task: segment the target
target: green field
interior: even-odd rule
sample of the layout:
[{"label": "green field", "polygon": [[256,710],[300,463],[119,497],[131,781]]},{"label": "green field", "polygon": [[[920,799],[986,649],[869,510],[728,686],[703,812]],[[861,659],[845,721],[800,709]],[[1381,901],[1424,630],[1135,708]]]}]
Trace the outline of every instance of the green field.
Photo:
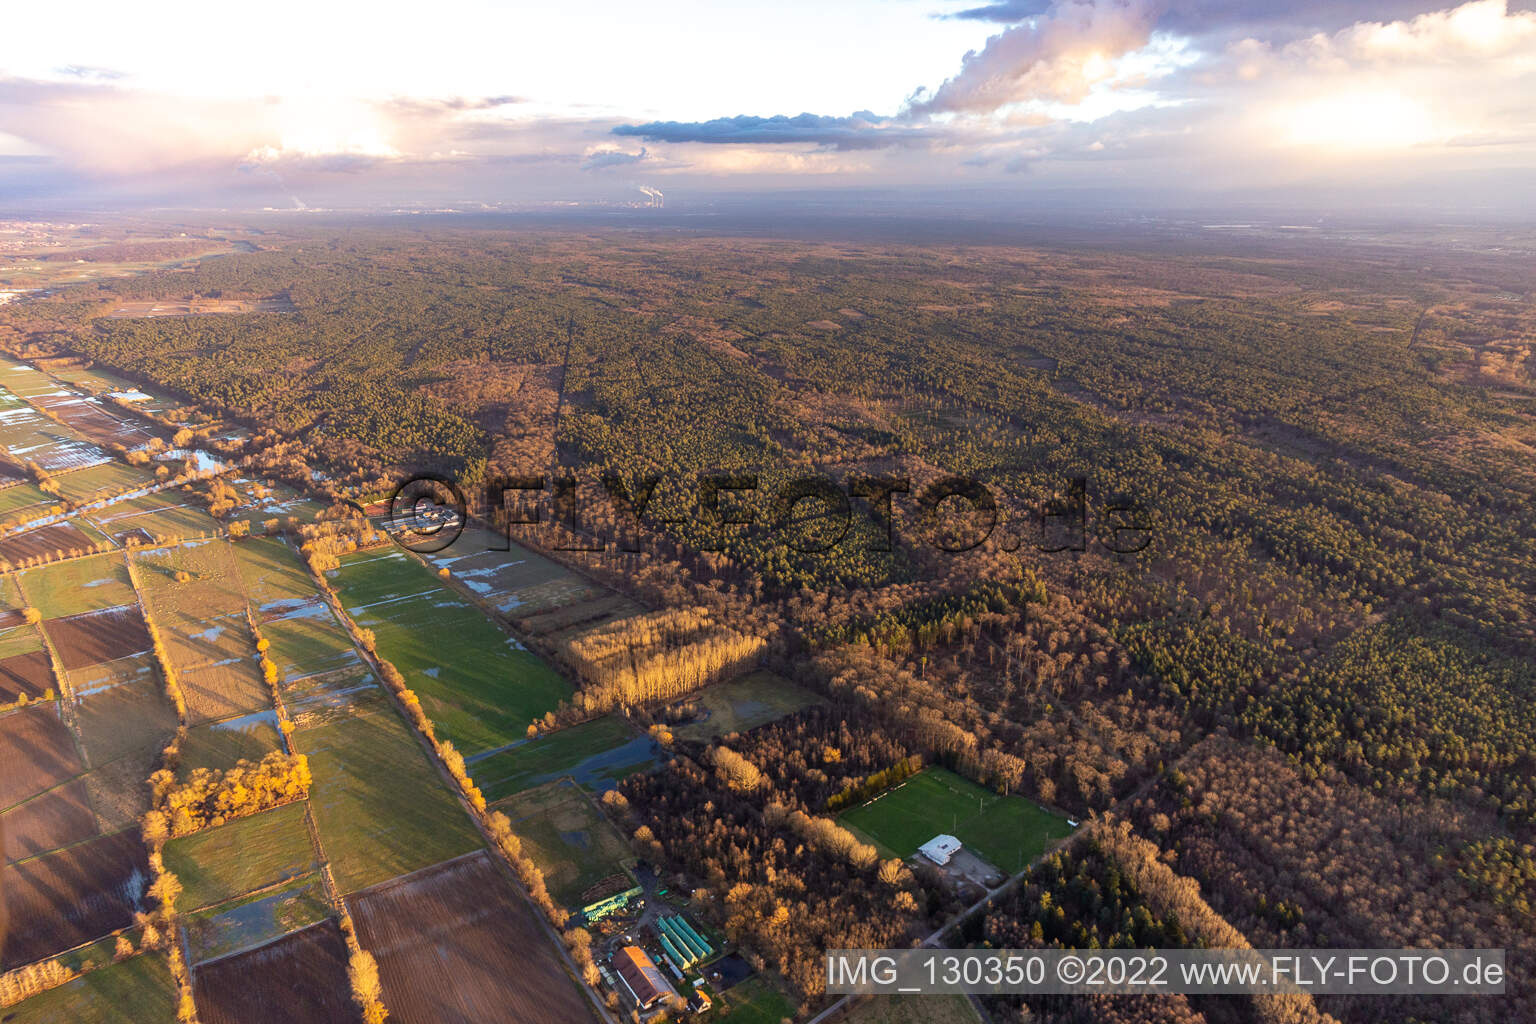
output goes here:
[{"label": "green field", "polygon": [[319,874],[311,874],[276,890],[232,901],[198,914],[183,915],[189,958],[194,964],[266,943],[325,919],[331,909]]},{"label": "green field", "polygon": [[795,1016],[794,1006],[790,999],[758,974],[743,981],[721,995],[724,1005],[723,1013],[717,1010],[711,1020],[719,1024],[778,1024]]},{"label": "green field", "polygon": [[43,645],[41,634],[36,627],[24,624],[0,630],[0,659],[28,653],[40,649]]},{"label": "green field", "polygon": [[63,474],[56,477],[62,496],[78,503],[84,503],[89,499],[147,486],[154,483],[153,473],[115,460],[104,464]]},{"label": "green field", "polygon": [[282,696],[291,718],[300,730],[315,728],[354,713],[354,706],[367,705],[377,706],[384,698],[383,691],[368,668],[360,662],[354,669],[285,681],[282,686]]},{"label": "green field", "polygon": [[133,603],[137,600],[121,554],[108,553],[51,564],[20,573],[21,582],[27,596],[46,620]]},{"label": "green field", "polygon": [[375,632],[379,654],[393,662],[419,697],[440,735],[468,756],[524,738],[528,724],[556,707],[572,690],[565,680],[535,655],[520,647],[475,607],[444,586],[426,566],[397,550],[359,552],[343,559],[342,568],[330,574],[346,608],[359,626]]},{"label": "green field", "polygon": [[604,878],[623,871],[623,863],[634,858],[625,837],[594,807],[588,795],[569,782],[557,782],[518,795],[496,806],[508,816],[527,853],[543,871],[550,892],[559,904],[578,909],[580,895]]},{"label": "green field", "polygon": [[[18,522],[38,517],[48,507],[58,503],[59,499],[40,490],[34,483],[24,482],[0,488],[0,519],[12,518]],[[37,513],[32,516],[21,514],[30,509]]]},{"label": "green field", "polygon": [[[188,622],[196,623],[228,612],[245,612],[246,594],[238,569],[233,546],[225,540],[214,539],[141,552],[133,555],[135,572],[140,585],[158,608],[181,615]],[[184,580],[177,578],[183,572],[188,578]]]},{"label": "green field", "polygon": [[0,1011],[0,1018],[7,1024],[139,1024],[143,1022],[171,1022],[176,1016],[175,992],[164,953],[151,953],[96,969],[57,988]]},{"label": "green field", "polygon": [[[24,623],[0,629],[0,659],[35,651],[43,647],[42,633],[37,627]],[[18,610],[24,606],[16,580],[9,574],[0,577],[0,610]]]},{"label": "green field", "polygon": [[276,664],[283,679],[295,679],[361,665],[362,661],[346,632],[327,605],[318,600],[314,603],[300,607],[282,618],[261,623],[262,636],[270,642],[268,657]]},{"label": "green field", "polygon": [[314,780],[310,801],[326,856],[330,859],[337,884],[346,894],[478,848],[482,843],[465,812],[392,707],[380,701],[373,710],[353,709],[358,712],[313,729],[301,729],[293,735],[298,750],[308,756]]},{"label": "green field", "polygon": [[280,539],[251,539],[238,542],[234,545],[240,575],[260,621],[263,634],[271,643],[269,654],[284,679],[290,680],[360,665],[361,661],[347,633],[322,598],[314,582],[294,552]]},{"label": "green field", "polygon": [[275,712],[259,712],[238,718],[190,729],[181,746],[181,763],[179,771],[183,778],[201,767],[224,771],[242,759],[257,761],[280,746]]},{"label": "green field", "polygon": [[1023,798],[1001,796],[942,768],[930,768],[909,779],[905,784],[841,815],[840,823],[852,827],[872,839],[885,856],[911,857],[922,844],[940,834],[952,834],[985,860],[1013,875],[1046,849],[1050,843],[1071,833],[1066,820]]},{"label": "green field", "polygon": [[220,903],[315,869],[315,856],[304,817],[304,805],[298,802],[166,843],[163,853],[166,868],[178,876],[185,890],[177,904],[189,910]]},{"label": "green field", "polygon": [[315,600],[320,597],[315,583],[295,552],[281,539],[251,538],[234,542],[233,546],[240,576],[252,603],[260,614],[279,612],[289,604]]},{"label": "green field", "polygon": [[513,748],[470,763],[470,773],[489,800],[496,800],[567,775],[573,775],[580,784],[596,789],[657,763],[654,745],[647,737],[638,736],[622,717],[612,715],[520,743]]},{"label": "green field", "polygon": [[757,671],[734,680],[713,685],[691,696],[687,701],[709,711],[706,719],[677,726],[673,731],[678,737],[703,742],[729,733],[749,730],[821,702],[817,695],[768,671]]},{"label": "green field", "polygon": [[476,526],[470,526],[444,551],[426,556],[434,568],[447,567],[456,579],[474,591],[480,600],[503,614],[521,616],[588,601],[602,594],[602,590],[564,567],[508,540],[507,536]]},{"label": "green field", "polygon": [[93,523],[111,537],[140,527],[154,537],[189,539],[219,531],[221,525],[209,515],[203,502],[183,488],[154,493],[119,502],[87,514],[85,520]]}]

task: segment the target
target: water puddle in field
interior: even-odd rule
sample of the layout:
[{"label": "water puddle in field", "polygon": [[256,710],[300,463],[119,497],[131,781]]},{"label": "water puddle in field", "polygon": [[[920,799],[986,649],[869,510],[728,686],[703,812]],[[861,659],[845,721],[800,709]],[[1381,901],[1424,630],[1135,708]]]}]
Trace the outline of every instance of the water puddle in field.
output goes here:
[{"label": "water puddle in field", "polygon": [[312,880],[216,914],[186,918],[187,941],[193,963],[200,963],[262,945],[285,934],[323,919],[326,913],[326,903],[318,881]]},{"label": "water puddle in field", "polygon": [[315,620],[328,621],[332,618],[329,607],[321,600],[310,600],[296,603],[284,610],[281,614],[269,619],[267,623],[301,620]]},{"label": "water puddle in field", "polygon": [[278,728],[278,720],[275,711],[261,711],[231,719],[213,723],[208,727],[215,731],[247,731],[265,725],[275,730]]},{"label": "water puddle in field", "polygon": [[210,454],[200,450],[170,449],[157,456],[159,461],[182,460],[185,464],[187,469],[199,473],[221,472],[227,465]]},{"label": "water puddle in field", "polygon": [[257,610],[263,617],[280,618],[286,616],[289,612],[313,602],[307,599],[293,598],[286,598],[270,602],[259,606]]},{"label": "water puddle in field", "polygon": [[[573,765],[525,778],[518,787],[525,790],[566,777],[572,777],[579,785],[599,793],[616,787],[622,779],[660,764],[665,760],[661,747],[648,736],[635,738],[610,749],[587,757]],[[483,762],[492,757],[538,741],[520,740],[506,746],[483,752],[465,760],[472,765]],[[484,787],[495,786],[496,779],[476,779]]]}]

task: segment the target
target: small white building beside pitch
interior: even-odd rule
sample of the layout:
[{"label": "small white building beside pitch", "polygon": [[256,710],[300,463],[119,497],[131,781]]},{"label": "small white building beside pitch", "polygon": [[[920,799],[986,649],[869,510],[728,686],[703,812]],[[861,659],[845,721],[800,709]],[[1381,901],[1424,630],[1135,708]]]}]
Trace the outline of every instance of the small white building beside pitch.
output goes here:
[{"label": "small white building beside pitch", "polygon": [[919,853],[939,866],[946,866],[953,855],[961,849],[961,842],[954,836],[940,834],[920,847]]}]

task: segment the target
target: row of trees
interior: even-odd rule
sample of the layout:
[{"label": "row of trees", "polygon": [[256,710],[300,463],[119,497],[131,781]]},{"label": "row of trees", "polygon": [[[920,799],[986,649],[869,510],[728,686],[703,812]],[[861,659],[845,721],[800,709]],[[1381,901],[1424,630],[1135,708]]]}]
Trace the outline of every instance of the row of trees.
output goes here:
[{"label": "row of trees", "polygon": [[870,774],[856,784],[850,785],[829,798],[826,804],[826,810],[831,813],[866,802],[882,792],[898,785],[922,769],[923,763],[920,755],[911,755],[898,761],[889,768]]},{"label": "row of trees", "polygon": [[[1528,951],[1536,947],[1536,920],[1523,911],[1518,841],[1503,842],[1497,820],[1490,812],[1400,786],[1376,792],[1334,769],[1315,770],[1264,745],[1216,735],[1196,747],[1128,810],[1140,833],[1166,853],[1168,866],[1202,886],[1212,907],[1259,947],[1414,947],[1504,948],[1510,951],[1509,1016],[1530,1016],[1536,990],[1520,978],[1529,977]],[[1451,1023],[1476,1020],[1480,1012],[1462,999],[1329,998],[1324,1004],[1342,1017],[1364,1020],[1414,1017]]]},{"label": "row of trees", "polygon": [[[1133,832],[1129,821],[1104,818],[1077,835],[1069,847],[1057,851],[1036,866],[1020,884],[963,925],[968,939],[998,948],[1179,948],[1192,947],[1250,949],[1250,942],[1205,902],[1195,881],[1178,875],[1162,861],[1160,848]],[[1337,1024],[1333,1017],[1319,1011],[1309,996],[1259,996],[1251,997],[1252,1019],[1270,1024]],[[995,1002],[1051,1009],[1060,999],[1005,997]],[[1171,1003],[1177,1017],[1188,1013],[1188,1003],[1177,997]]]},{"label": "row of trees", "polygon": [[705,608],[674,608],[632,616],[585,631],[559,644],[560,657],[573,668],[585,683],[573,703],[587,717],[620,707],[671,701],[754,665],[766,645],[762,639],[719,626]]}]

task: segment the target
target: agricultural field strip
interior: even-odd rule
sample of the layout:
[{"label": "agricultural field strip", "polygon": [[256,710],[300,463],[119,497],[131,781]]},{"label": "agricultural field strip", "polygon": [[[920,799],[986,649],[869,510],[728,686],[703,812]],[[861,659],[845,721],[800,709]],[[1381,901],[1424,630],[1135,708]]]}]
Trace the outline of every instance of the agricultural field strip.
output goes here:
[{"label": "agricultural field strip", "polygon": [[[105,453],[76,430],[47,414],[40,405],[31,399],[38,395],[23,394],[13,382],[0,384],[0,400],[7,396],[18,400],[21,404],[6,402],[11,407],[3,411],[4,420],[0,424],[7,449],[13,453],[17,451],[17,442],[41,439],[44,443],[21,449],[23,455],[62,442],[84,449],[91,449],[101,456],[101,461],[106,461]],[[51,473],[62,472],[69,468],[80,468],[66,464],[43,467]],[[24,408],[37,418],[20,417],[20,422],[13,424],[17,412]],[[62,435],[54,435],[52,431],[61,431]],[[59,382],[53,381],[56,386],[63,387]]]},{"label": "agricultural field strip", "polygon": [[[176,517],[186,529],[193,529],[195,523],[205,537],[210,531],[221,532],[217,522],[206,516],[206,509],[201,503],[191,500],[177,504],[161,504],[120,513],[109,518],[100,518],[93,514],[109,510],[120,504],[155,497],[165,491],[186,486],[191,481],[181,478],[150,489],[100,502],[88,510],[92,515],[84,515],[80,518],[110,539],[116,534],[142,528],[134,520],[155,517]],[[227,468],[216,473],[197,477],[200,482],[234,471]],[[166,545],[149,544],[140,546],[140,550]]]},{"label": "agricultural field strip", "polygon": [[[13,806],[19,807],[55,790],[61,789],[88,775],[94,770],[135,756],[135,752],[126,753],[99,765],[91,765],[85,745],[80,738],[78,722],[74,717],[70,710],[65,710],[66,723],[76,747],[77,754],[85,770],[69,779],[63,781]],[[328,869],[328,861],[307,800],[305,800],[304,815],[308,837],[314,853],[316,863]],[[57,654],[47,636],[45,631],[38,631],[43,633],[44,641],[55,664],[55,674],[62,677],[64,681],[61,685],[61,700],[65,709],[69,709],[73,701],[72,696],[68,690],[67,673],[60,673],[57,661]],[[336,891],[329,870],[322,870],[319,874],[325,886],[327,897],[333,906],[337,905],[340,894]],[[130,570],[129,574],[140,613],[148,620],[144,594]],[[101,833],[80,841],[48,852],[58,852],[107,835],[119,833]],[[39,854],[18,863],[25,863],[48,854]],[[244,582],[237,577],[244,594]],[[241,897],[236,896],[222,902],[230,902]],[[269,888],[278,887],[285,883],[280,882]],[[167,545],[166,548],[172,548],[180,545]],[[143,549],[151,552],[159,548]],[[20,582],[18,578],[17,585],[20,593]],[[93,817],[96,812],[92,809]]]},{"label": "agricultural field strip", "polygon": [[[55,394],[43,393],[24,395],[12,388],[6,387],[8,391],[25,401],[55,424],[60,425],[46,412],[51,406],[36,400],[45,397],[60,397],[65,401],[52,403],[58,405],[80,402],[87,403],[92,411],[105,418],[136,431],[152,435],[159,425],[143,417],[134,415],[119,407],[113,406],[91,393],[79,389],[74,383],[64,380],[48,370],[44,370],[30,364],[20,364],[26,366],[36,373],[45,376],[56,388]],[[78,428],[69,428],[78,433]]]},{"label": "agricultural field strip", "polygon": [[[360,666],[369,666],[377,673],[377,667],[364,649],[356,643],[350,620],[343,617],[330,598],[303,567],[296,572],[286,571],[287,580],[275,583],[276,589],[264,596],[288,595],[286,599],[302,601],[306,607],[311,602],[326,610],[337,630],[338,636]],[[311,799],[305,801],[304,818],[326,893],[333,906],[340,906],[341,892],[332,869],[333,862],[326,851],[315,809],[312,791]],[[256,552],[263,549],[253,549],[243,559],[237,550],[235,575],[240,581],[248,607],[260,618],[258,607],[270,609],[275,604],[283,604],[283,598],[258,606],[253,603],[252,588],[260,585],[261,575],[251,576],[249,572],[260,567]],[[381,711],[375,713],[393,714],[393,719],[423,747],[426,758],[442,774],[442,770],[429,746],[404,722],[397,709],[393,713]],[[306,565],[285,537],[281,542],[283,552],[293,558],[292,566],[280,564],[270,566],[277,572]],[[335,668],[286,679],[288,684],[331,673]],[[459,802],[461,810],[468,814],[468,807],[449,778],[443,778]],[[277,619],[262,624],[269,628]],[[280,692],[277,699],[280,705],[283,699]],[[292,739],[284,741],[292,748]]]},{"label": "agricultural field strip", "polygon": [[[122,502],[151,496],[167,490],[185,486],[186,480],[178,478],[158,481],[103,496],[93,496],[91,500],[77,505],[64,518],[77,517],[100,530],[112,544],[117,543],[103,526],[92,518],[90,514],[104,510]],[[4,536],[34,528],[39,525],[46,525],[48,519],[23,524],[20,528],[6,529]]]},{"label": "agricultural field strip", "polygon": [[[8,864],[13,869],[35,864],[49,857],[72,850],[96,841],[124,835],[131,832],[137,834],[138,827],[135,823],[109,831],[100,831],[61,846],[24,857]],[[86,943],[99,941],[99,937],[90,940]]]},{"label": "agricultural field strip", "polygon": [[[309,799],[305,799],[303,815],[308,836],[327,898],[333,907],[339,905],[340,894],[336,887],[330,868],[330,860],[325,850]],[[248,583],[241,571],[238,556],[231,547],[229,554],[234,563],[231,575],[233,584],[239,588],[239,592],[248,610],[252,607]],[[280,688],[274,694],[268,687],[273,703],[272,711],[279,713],[279,721],[288,718],[283,704]],[[280,744],[287,752],[293,753],[292,740],[279,729]],[[136,586],[142,607],[144,596],[135,579]],[[244,717],[237,715],[230,718]]]},{"label": "agricultural field strip", "polygon": [[[379,670],[373,660],[356,641],[355,630],[350,621],[307,571],[301,569],[299,574],[289,574],[288,590],[297,598],[302,590],[305,601],[312,596],[315,603],[327,609],[337,625],[340,637],[357,660],[357,664],[370,667],[377,676]],[[333,872],[333,862],[326,850],[315,808],[313,789],[310,799],[305,801],[305,821],[327,896],[333,906],[339,906],[342,894]],[[428,744],[406,722],[398,707],[391,711],[379,710],[376,714],[386,714],[422,748],[426,759],[438,772],[440,777],[458,802],[461,812],[473,818],[457,787],[447,775]],[[248,606],[254,608],[251,599],[252,580],[247,577],[245,570],[251,564],[250,560],[242,562],[237,555],[236,576],[240,581]],[[282,544],[300,567],[305,564],[285,538]],[[290,683],[328,673],[322,672],[286,680]]]},{"label": "agricultural field strip", "polygon": [[94,773],[110,767],[135,756],[138,752],[130,752],[93,764],[76,774],[38,791],[32,795],[0,809],[0,813],[12,811],[25,806],[39,799],[86,778]]},{"label": "agricultural field strip", "polygon": [[[58,695],[55,702],[61,718],[72,739],[78,760],[84,770],[76,778],[83,778],[91,769],[91,763],[83,740],[76,707],[76,701],[59,653],[45,630],[39,627],[38,632],[41,636],[44,647],[48,652]],[[19,598],[26,605],[30,605],[18,574],[12,574]],[[96,809],[91,806],[92,815],[96,816]]]},{"label": "agricultural field strip", "polygon": [[[305,812],[304,816],[311,841],[315,850],[317,862],[327,869],[320,872],[321,877],[324,882],[328,896],[334,905],[339,899],[339,894],[336,890],[328,868],[329,866],[328,858],[325,856],[323,847],[318,830],[314,821],[312,810],[308,805],[308,801],[305,801]],[[111,532],[101,524],[97,523],[92,519],[86,517],[83,513],[87,511],[93,511],[110,506],[126,499],[143,496],[136,491],[128,494],[120,495],[101,500],[90,505],[76,509],[66,516],[60,517],[61,521],[66,521],[77,516],[82,520],[96,525],[101,532],[106,535],[110,542]],[[135,596],[141,616],[144,616],[146,621],[149,621],[148,612],[145,595],[141,587],[135,578],[133,581],[133,588],[135,592]],[[515,641],[517,638],[506,624],[501,620],[499,616],[487,613],[485,617],[491,620],[492,623],[501,627],[502,631],[512,635]],[[83,746],[78,735],[78,728],[74,727],[70,729],[71,735],[81,756],[82,763],[87,763],[84,752]],[[476,595],[468,588],[461,588],[469,592],[464,595],[470,598],[474,607],[480,607],[484,613],[486,611],[480,601],[475,599]],[[176,484],[168,483],[159,487],[149,489],[144,493],[152,493],[170,486],[176,486]],[[57,675],[57,653],[53,649],[51,643],[47,643],[51,656],[55,662]],[[450,786],[454,791],[456,795],[467,814],[468,809],[463,800],[461,795],[457,793],[457,788]],[[61,783],[56,786],[50,787],[50,790],[59,788],[70,783],[72,779],[65,782]],[[137,515],[143,515],[152,514],[159,510],[151,509]],[[554,944],[560,951],[563,958],[565,954],[563,948],[557,943]],[[526,894],[521,893],[521,887],[517,886],[519,893],[526,901]],[[113,520],[114,524],[120,522],[123,517],[118,517]],[[437,762],[435,757],[431,757],[429,752],[429,759],[436,764]],[[437,765],[440,773],[446,775],[443,771],[441,765]],[[451,780],[445,777],[443,781],[451,783]],[[88,767],[86,772],[81,775],[89,774],[90,768]],[[139,549],[141,553],[151,549]],[[333,615],[338,609],[332,608]],[[177,545],[165,545],[165,547],[172,547]],[[100,838],[100,835],[91,837],[92,838]],[[242,590],[244,590],[244,585],[242,580]],[[59,849],[67,849],[70,847],[63,847]],[[364,658],[365,663],[370,659]],[[465,856],[472,856],[472,853]],[[44,635],[46,643],[46,633]],[[414,733],[415,730],[409,730]],[[125,757],[132,755],[123,755]],[[29,799],[35,799],[35,796]],[[120,760],[120,758],[114,760]]]},{"label": "agricultural field strip", "polygon": [[[517,643],[531,651],[535,651],[548,663],[557,653],[553,647],[543,642],[542,638],[515,628],[508,619],[508,613],[490,601],[497,596],[497,590],[479,591],[452,569],[452,563],[448,562],[449,574],[445,581],[454,590],[482,612],[484,616]],[[571,567],[540,552],[530,550],[531,554],[567,573],[583,584],[598,591],[600,595],[590,600],[594,602],[608,598],[623,596],[591,580]],[[417,552],[407,550],[407,555],[437,576],[440,565]]]},{"label": "agricultural field strip", "polygon": [[[185,486],[188,481],[181,478],[173,478],[90,501],[76,506],[66,513],[53,513],[20,523],[0,527],[0,540],[20,535],[46,526],[71,522],[87,525],[102,535],[105,542],[117,548],[124,547],[114,538],[112,530],[92,517],[91,513],[103,511],[124,502],[152,496],[164,491]],[[87,554],[79,556],[69,555],[59,561],[77,557],[91,557]],[[177,508],[193,508],[197,506],[189,504]],[[150,510],[142,514],[153,514],[159,510]],[[145,549],[159,545],[144,545]]]},{"label": "agricultural field strip", "polygon": [[[183,926],[183,951],[194,970],[232,957],[262,949],[316,924],[331,920],[336,906],[326,890],[323,872],[317,871],[297,878],[284,880],[212,906],[193,911],[179,911],[178,915],[190,919]],[[295,927],[287,927],[292,923],[273,918],[271,930],[265,932],[253,927],[249,940],[231,948],[221,948],[213,956],[192,956],[194,930],[211,925],[248,908],[277,901],[285,897],[297,900],[318,885],[325,910],[316,918],[301,919]],[[197,943],[199,950],[207,948],[206,936],[199,936]]]},{"label": "agricultural field strip", "polygon": [[[580,977],[575,964],[560,937],[540,913],[520,881],[514,877],[499,857],[488,854],[534,919],[548,944],[554,947],[567,971],[574,977]],[[449,787],[464,813],[469,817],[486,848],[493,848],[493,838],[486,832],[478,817],[471,813],[467,801],[426,739],[415,729],[407,726],[408,730],[422,747],[445,785]],[[357,642],[358,627],[333,591],[326,587],[319,587],[326,601],[334,613],[347,629],[367,665],[382,679],[382,671],[376,657]],[[585,984],[578,982],[580,989],[604,1021],[609,1019],[595,991]],[[405,717],[397,697],[388,687],[384,687],[392,706],[400,717]]]},{"label": "agricultural field strip", "polygon": [[[342,608],[356,628],[367,628],[375,634],[381,652],[396,664],[421,699],[440,735],[450,740],[467,757],[525,736],[527,724],[552,710],[573,691],[568,681],[517,639],[500,620],[450,587],[426,564],[396,549],[378,553],[372,549],[347,555],[336,572]],[[420,639],[429,621],[461,630],[458,659],[446,663]]]}]

